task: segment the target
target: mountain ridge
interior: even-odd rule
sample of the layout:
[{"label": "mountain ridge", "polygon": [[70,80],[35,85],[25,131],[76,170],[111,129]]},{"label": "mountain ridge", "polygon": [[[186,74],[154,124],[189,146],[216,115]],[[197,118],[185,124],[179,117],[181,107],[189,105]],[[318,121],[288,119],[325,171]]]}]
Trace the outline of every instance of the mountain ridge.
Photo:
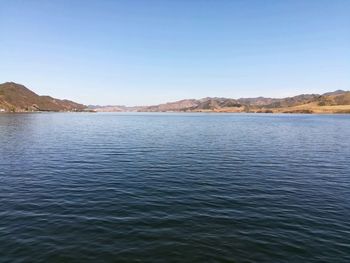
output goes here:
[{"label": "mountain ridge", "polygon": [[12,82],[6,82],[1,84],[0,85],[0,111],[11,112],[26,112],[49,111],[57,112],[62,111],[83,111],[86,107],[85,105],[81,104],[65,99],[57,99],[50,96],[41,96],[37,94],[23,85]]},{"label": "mountain ridge", "polygon": [[108,112],[211,112],[220,112],[275,113],[350,113],[350,91],[338,90],[321,94],[304,94],[283,98],[268,98],[264,97],[242,98],[237,99],[217,97],[207,97],[200,99],[186,99],[154,105],[146,106],[135,106],[131,107],[120,105],[110,105],[106,106],[92,105],[87,106],[65,99],[57,99],[50,96],[41,96],[37,94],[23,85],[12,82],[7,82],[0,85],[0,112],[11,112],[62,111],[85,111]]},{"label": "mountain ridge", "polygon": [[110,112],[115,111],[161,112],[244,112],[267,113],[350,113],[350,91],[337,90],[332,92],[328,92],[323,94],[304,94],[283,98],[269,98],[263,97],[243,98],[235,99],[231,98],[207,97],[200,99],[187,99],[148,106],[136,106],[132,107],[112,105],[105,107],[103,106],[94,108],[95,111],[106,111]]}]

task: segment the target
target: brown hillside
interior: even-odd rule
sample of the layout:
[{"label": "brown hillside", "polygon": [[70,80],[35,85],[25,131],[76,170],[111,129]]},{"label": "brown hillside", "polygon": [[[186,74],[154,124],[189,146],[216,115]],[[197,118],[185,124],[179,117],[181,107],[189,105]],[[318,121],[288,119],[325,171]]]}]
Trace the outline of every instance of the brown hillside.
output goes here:
[{"label": "brown hillside", "polygon": [[80,111],[86,108],[86,106],[67,100],[61,100],[53,98],[49,96],[40,96],[22,85],[11,82],[0,84],[0,109],[7,111],[17,112],[32,111]]},{"label": "brown hillside", "polygon": [[348,91],[336,90],[338,91],[326,93],[322,95],[316,94],[304,94],[292,97],[282,98],[266,98],[262,97],[252,98],[242,98],[237,100],[228,98],[205,98],[198,100],[185,100],[163,104],[141,108],[140,111],[181,111],[228,112],[250,112],[273,113],[350,113],[350,92]]}]

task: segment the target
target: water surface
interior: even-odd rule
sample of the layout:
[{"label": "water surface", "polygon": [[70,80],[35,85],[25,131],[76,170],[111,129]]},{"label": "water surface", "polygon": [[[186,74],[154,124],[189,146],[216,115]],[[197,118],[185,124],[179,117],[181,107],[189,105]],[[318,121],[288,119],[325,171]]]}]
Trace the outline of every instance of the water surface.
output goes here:
[{"label": "water surface", "polygon": [[0,262],[204,262],[350,262],[350,115],[189,114],[139,113],[131,114],[43,113],[39,114],[0,114]]}]

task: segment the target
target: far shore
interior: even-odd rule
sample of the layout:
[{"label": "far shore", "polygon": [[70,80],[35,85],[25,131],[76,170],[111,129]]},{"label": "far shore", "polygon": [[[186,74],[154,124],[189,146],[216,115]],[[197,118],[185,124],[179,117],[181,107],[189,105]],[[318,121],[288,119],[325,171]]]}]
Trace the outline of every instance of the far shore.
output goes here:
[{"label": "far shore", "polygon": [[321,111],[314,112],[304,111],[277,111],[271,112],[263,111],[265,112],[259,111],[255,112],[231,111],[221,111],[205,110],[200,111],[29,111],[7,112],[0,112],[0,115],[5,115],[11,114],[9,115],[26,114],[31,114],[54,113],[94,113],[92,114],[101,113],[151,113],[174,113],[174,114],[178,113],[187,114],[195,113],[202,114],[200,113],[207,114],[240,114],[245,115],[243,114],[266,115],[289,115],[287,114],[296,115],[345,115],[350,114],[350,111],[339,111],[335,112]]}]

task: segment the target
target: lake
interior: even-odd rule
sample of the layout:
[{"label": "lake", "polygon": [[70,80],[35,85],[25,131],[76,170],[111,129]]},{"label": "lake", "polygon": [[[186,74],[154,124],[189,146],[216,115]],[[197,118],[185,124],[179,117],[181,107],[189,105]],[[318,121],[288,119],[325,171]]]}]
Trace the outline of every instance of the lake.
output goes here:
[{"label": "lake", "polygon": [[0,262],[350,262],[350,115],[299,115],[172,113],[38,113],[34,114],[0,114]]}]

